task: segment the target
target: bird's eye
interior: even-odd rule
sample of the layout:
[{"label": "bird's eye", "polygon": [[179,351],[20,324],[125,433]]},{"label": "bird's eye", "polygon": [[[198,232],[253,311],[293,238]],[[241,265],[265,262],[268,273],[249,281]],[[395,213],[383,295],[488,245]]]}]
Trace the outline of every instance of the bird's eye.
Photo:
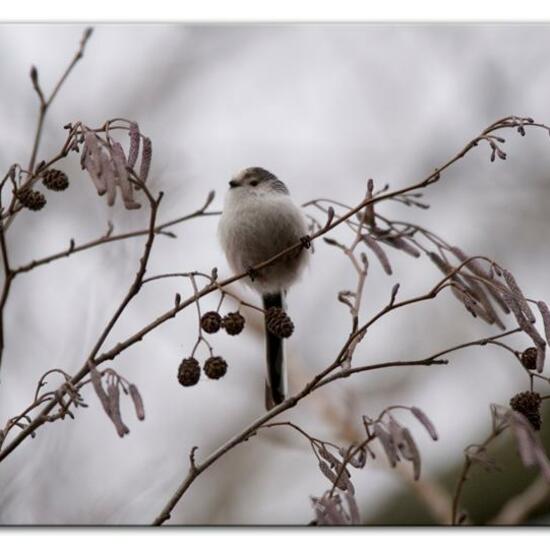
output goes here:
[{"label": "bird's eye", "polygon": [[259,181],[255,179],[251,180],[250,179],[249,185],[250,183],[250,186],[254,187],[258,185],[259,183]]}]

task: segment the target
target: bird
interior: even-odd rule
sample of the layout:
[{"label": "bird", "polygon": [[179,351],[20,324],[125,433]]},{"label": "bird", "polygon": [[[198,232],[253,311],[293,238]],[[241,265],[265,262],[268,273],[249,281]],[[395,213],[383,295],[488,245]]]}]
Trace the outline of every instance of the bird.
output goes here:
[{"label": "bird", "polygon": [[[310,245],[305,219],[301,210],[291,199],[288,188],[277,176],[262,167],[250,167],[241,171],[230,180],[218,228],[218,236],[229,265],[235,274],[246,272],[250,275],[243,281],[261,295],[266,313],[271,307],[286,309],[286,295],[288,290],[300,277],[308,261],[307,249]],[[268,410],[284,401],[287,396],[287,377],[284,356],[283,339],[268,330],[266,316],[265,336],[267,369],[265,403]],[[300,242],[302,246],[256,273],[252,268]]]}]

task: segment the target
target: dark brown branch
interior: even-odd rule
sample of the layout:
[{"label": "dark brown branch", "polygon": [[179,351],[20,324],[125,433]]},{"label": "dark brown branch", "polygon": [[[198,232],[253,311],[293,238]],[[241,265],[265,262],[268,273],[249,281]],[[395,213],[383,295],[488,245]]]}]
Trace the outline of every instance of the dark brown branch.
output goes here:
[{"label": "dark brown branch", "polygon": [[[258,429],[265,425],[268,421],[293,407],[304,398],[326,384],[354,373],[393,367],[443,365],[448,364],[448,360],[435,358],[469,346],[484,345],[488,342],[508,335],[516,330],[491,337],[473,341],[469,343],[444,350],[422,359],[407,361],[391,361],[364,366],[357,369],[343,370],[331,377],[323,380],[326,375],[342,364],[346,351],[351,343],[350,337],[342,348],[336,360],[307,383],[302,390],[256,420],[239,434],[229,440],[205,459],[203,463],[197,466],[195,471],[189,473],[154,521],[153,525],[160,525],[169,519],[173,509],[197,477],[211,465],[238,444],[246,441],[255,434]],[[347,459],[352,460],[353,455]]]},{"label": "dark brown branch", "polygon": [[67,391],[67,385],[75,386],[89,373],[91,368],[99,364],[97,360],[96,355],[127,306],[138,293],[143,283],[147,265],[154,240],[156,235],[155,230],[156,218],[159,204],[162,198],[161,192],[156,200],[151,195],[146,187],[142,184],[142,189],[147,197],[151,208],[148,237],[144,246],[144,251],[139,262],[139,268],[125,296],[113,315],[106,325],[84,364],[78,372],[55,392],[56,398],[49,401],[30,424],[24,429],[8,444],[0,451],[0,462],[7,456],[38,428],[50,420],[49,414],[62,400]]},{"label": "dark brown branch", "polygon": [[[451,525],[457,525],[460,519],[459,508],[461,498],[464,486],[471,468],[474,462],[466,452],[464,462],[457,482],[452,502],[451,521]],[[484,449],[489,445],[506,429],[498,426],[485,440],[484,442],[479,445],[479,448]]]},{"label": "dark brown branch", "polygon": [[[50,255],[40,259],[34,260],[13,270],[14,275],[21,273],[30,271],[35,268],[49,263],[58,259],[71,256],[76,253],[96,247],[104,244],[136,237],[147,236],[150,229],[144,229],[113,235],[106,234],[100,237],[79,245],[75,245],[73,240],[65,250]],[[216,211],[210,212],[205,212],[213,199],[213,195],[201,208],[191,213],[162,224],[157,225],[154,229],[155,234],[164,234],[166,228],[179,224],[197,217],[206,216],[215,216],[221,213]]]},{"label": "dark brown branch", "polygon": [[[78,61],[83,55],[86,43],[92,32],[92,28],[87,28],[84,32],[79,49],[54,88],[49,98],[47,100],[43,93],[38,80],[38,72],[34,66],[31,70],[31,78],[33,86],[38,95],[40,104],[37,124],[27,172],[27,178],[21,189],[29,189],[33,184],[48,167],[67,155],[70,149],[69,145],[74,136],[71,131],[65,144],[60,153],[51,159],[48,163],[44,163],[36,173],[33,173],[37,155],[43,130],[44,121],[48,110],[60,89],[66,80],[68,76]],[[6,231],[14,220],[16,214],[22,209],[22,205],[16,205],[17,201],[17,197],[14,193],[6,213],[2,213],[2,220],[6,219],[4,230]]]},{"label": "dark brown branch", "polygon": [[466,348],[476,346],[483,346],[491,344],[498,345],[497,340],[522,331],[518,328],[498,334],[497,335],[476,340],[448,348],[444,350],[419,361],[404,361],[400,363],[394,362],[356,367],[343,371],[341,371],[323,380],[317,387],[323,386],[335,380],[347,377],[353,374],[383,368],[390,366],[402,366],[423,365],[427,366],[435,364],[447,364],[449,361],[437,359],[442,356]]},{"label": "dark brown branch", "polygon": [[[172,510],[194,480],[208,467],[236,445],[248,439],[261,426],[267,421],[295,406],[298,401],[324,385],[323,379],[334,370],[342,365],[349,355],[349,350],[361,333],[388,311],[426,299],[434,298],[439,291],[449,285],[445,282],[453,276],[449,274],[424,297],[393,303],[360,328],[350,334],[334,362],[317,375],[298,393],[253,422],[248,428],[228,441],[219,449],[210,455],[201,464],[194,461],[187,476],[154,523],[160,524],[169,518]],[[143,338],[147,334],[202,297],[247,276],[247,272],[232,276],[221,282],[207,285],[192,297],[172,308],[136,333],[101,355],[97,356],[106,336],[124,309],[125,305],[117,311],[114,318],[100,338],[88,361],[72,379],[73,383],[81,380],[89,371],[90,362],[95,365],[114,358],[120,353]],[[346,221],[366,207],[381,201],[393,198],[416,189],[431,185],[439,180],[441,173],[460,159],[483,139],[487,139],[485,132],[470,142],[454,157],[423,180],[411,186],[366,198],[357,206],[336,219],[331,217],[329,223],[310,234],[310,240],[318,238]],[[40,425],[44,423],[48,413],[55,407],[56,400],[46,406],[32,423],[0,453],[0,460],[6,457],[29,435]],[[418,364],[445,364],[446,360],[439,360],[432,357],[417,362],[399,362],[370,365],[371,369]],[[296,251],[303,246],[301,241],[253,268],[256,272],[274,263],[292,251]],[[507,118],[489,127],[490,131],[497,129],[514,127]],[[149,239],[153,238],[155,234],[154,223],[150,228]],[[470,258],[452,271],[455,273],[471,259]],[[144,266],[138,287],[143,283]],[[64,392],[60,389],[61,397]]]},{"label": "dark brown branch", "polygon": [[[2,224],[0,221],[0,246],[2,261],[4,276],[4,280],[0,297],[0,366],[1,368],[4,346],[4,341],[5,337],[4,332],[4,312],[14,276],[14,273],[10,265],[4,229]],[[0,210],[1,208],[1,194],[0,196]]]},{"label": "dark brown branch", "polygon": [[[33,87],[37,93],[39,100],[39,113],[34,138],[27,170],[28,177],[21,189],[31,188],[33,184],[48,167],[67,155],[70,149],[68,146],[74,136],[71,132],[67,141],[61,152],[47,163],[41,166],[40,170],[34,173],[35,164],[42,136],[45,119],[49,108],[63,85],[77,63],[83,57],[86,44],[92,33],[92,28],[86,28],[83,34],[78,50],[61,76],[48,98],[46,99],[38,80],[38,72],[34,66],[31,70],[31,78]],[[3,228],[7,230],[15,218],[18,212],[22,209],[22,205],[16,205],[17,199],[14,193],[6,214],[2,214],[2,219],[7,219]]]},{"label": "dark brown branch", "polygon": [[[428,177],[413,185],[391,192],[381,193],[371,197],[367,196],[360,204],[337,219],[331,218],[330,222],[310,235],[311,240],[317,239],[341,224],[369,205],[427,186],[439,181],[441,173],[460,159],[477,144],[484,134],[495,129],[510,127],[509,117],[492,125],[479,136],[467,144],[464,148],[441,167],[433,171]],[[97,365],[104,361],[111,360],[124,350],[143,339],[143,337],[187,307],[195,301],[212,292],[248,276],[248,272],[244,272],[228,278],[221,282],[206,286],[195,296],[178,304],[131,336],[129,337],[95,359],[94,363]],[[283,258],[289,253],[300,249],[303,245],[300,241],[252,268],[256,271],[259,271]],[[36,426],[25,430],[0,453],[0,461],[15,449],[33,430]],[[329,370],[339,365],[345,360],[349,345],[357,338],[359,332],[355,331],[349,338],[336,362]],[[89,367],[87,362],[76,375],[79,381],[88,371]],[[312,385],[317,383],[330,371],[324,371],[312,380]],[[366,328],[388,311],[382,311],[362,328]],[[414,300],[392,305],[393,309],[419,300]],[[432,290],[435,296],[443,287],[439,287]],[[468,262],[464,262],[453,271],[456,271]]]},{"label": "dark brown branch", "polygon": [[55,86],[47,100],[45,98],[38,84],[37,78],[33,80],[33,85],[39,96],[40,106],[39,116],[32,150],[27,171],[32,175],[34,168],[42,134],[43,124],[49,108],[69,75],[79,60],[83,57],[86,44],[92,33],[92,28],[88,28],[84,31],[79,48],[66,69]]}]

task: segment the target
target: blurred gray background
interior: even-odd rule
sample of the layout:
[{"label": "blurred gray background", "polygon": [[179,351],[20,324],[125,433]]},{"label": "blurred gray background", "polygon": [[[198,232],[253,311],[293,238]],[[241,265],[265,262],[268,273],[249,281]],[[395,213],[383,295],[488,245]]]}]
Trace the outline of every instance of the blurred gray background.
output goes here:
[{"label": "blurred gray background", "polygon": [[[136,120],[154,143],[152,181],[167,193],[159,215],[162,222],[197,209],[211,189],[217,193],[213,208],[220,209],[230,176],[244,167],[257,164],[274,172],[287,184],[298,203],[325,196],[352,204],[362,199],[367,178],[398,188],[421,180],[494,120],[514,114],[550,123],[549,25],[364,25],[240,25],[96,25],[87,50],[50,110],[39,159],[57,152],[65,136],[64,124],[78,119],[93,127],[114,116]],[[263,341],[253,314],[243,336],[213,335],[214,349],[230,363],[227,377],[184,389],[176,383],[177,364],[191,351],[196,334],[196,312],[190,308],[117,358],[111,366],[139,386],[145,401],[147,420],[138,423],[127,400],[122,409],[132,434],[120,440],[89,386],[83,393],[91,407],[77,411],[77,418],[45,426],[7,459],[0,469],[0,524],[145,524],[153,520],[186,472],[188,449],[197,444],[199,460],[263,412]],[[416,437],[423,457],[423,484],[412,484],[411,470],[391,471],[383,455],[353,476],[364,523],[430,522],[437,518],[425,502],[429,491],[446,496],[466,444],[483,440],[490,429],[489,403],[506,404],[513,393],[527,388],[527,378],[502,350],[477,348],[453,355],[451,366],[377,371],[326,387],[286,416],[317,436],[344,443],[360,429],[361,413],[373,416],[390,404],[418,405],[430,416],[442,436],[435,444],[414,421],[404,417]],[[526,138],[508,131],[506,162],[489,163],[489,147],[479,146],[425,193],[432,209],[419,211],[388,203],[379,212],[419,223],[472,254],[486,254],[509,268],[529,296],[549,300],[550,140],[543,130],[528,129]],[[55,366],[76,373],[127,288],[136,269],[144,239],[134,239],[102,246],[17,277],[6,311],[7,341],[0,381],[0,425],[30,402],[40,374]],[[310,500],[328,488],[306,441],[280,428],[263,432],[229,454],[196,481],[173,515],[174,522],[192,524],[307,524],[313,517]],[[11,25],[0,26],[0,172],[29,157],[38,104],[28,76],[31,64],[37,65],[43,87],[49,91],[75,50],[84,25]],[[296,330],[287,347],[294,391],[332,360],[349,332],[348,313],[335,295],[355,281],[348,261],[337,251],[318,242],[308,272],[288,298]],[[23,212],[9,231],[9,244],[15,266],[103,233],[110,220],[117,230],[145,227],[147,212],[107,207],[73,156],[59,164],[70,176],[71,188],[63,194],[48,193],[48,207],[40,213]],[[358,350],[354,364],[422,356],[465,341],[493,334],[496,330],[474,319],[449,295],[390,316],[371,330]],[[178,239],[158,238],[148,273],[219,269],[221,276],[230,274],[216,239],[217,217],[207,217],[175,227]],[[388,278],[373,258],[364,301],[363,319],[385,304],[393,283],[400,282],[404,298],[429,289],[440,275],[424,258],[416,260],[389,250],[395,274]],[[191,289],[186,281],[168,280],[149,285],[127,311],[106,344],[109,348],[171,306],[175,291],[187,296]],[[505,496],[504,474],[488,474],[492,483],[486,493]],[[393,513],[406,495],[411,503],[399,517]],[[244,297],[257,299],[243,287],[238,287]],[[217,302],[205,299],[204,310]],[[529,343],[518,337],[520,350]]]}]

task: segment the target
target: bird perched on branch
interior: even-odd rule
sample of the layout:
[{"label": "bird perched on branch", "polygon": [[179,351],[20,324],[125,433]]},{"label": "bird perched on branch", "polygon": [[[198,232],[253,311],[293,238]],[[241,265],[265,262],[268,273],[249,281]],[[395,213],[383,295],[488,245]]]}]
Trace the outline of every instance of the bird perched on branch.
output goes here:
[{"label": "bird perched on branch", "polygon": [[[246,283],[261,294],[265,311],[272,315],[266,315],[266,358],[267,362],[266,405],[268,409],[282,402],[286,397],[287,386],[284,356],[283,336],[288,336],[288,330],[274,330],[278,323],[284,325],[285,319],[291,325],[290,319],[284,314],[286,292],[297,280],[307,261],[307,255],[304,248],[309,248],[309,240],[306,235],[306,224],[301,210],[291,199],[286,185],[270,172],[262,168],[252,167],[242,171],[230,181],[218,230],[221,243],[231,269],[236,273],[249,272]],[[255,272],[252,268],[300,242],[303,246],[285,255],[268,266]]]}]

